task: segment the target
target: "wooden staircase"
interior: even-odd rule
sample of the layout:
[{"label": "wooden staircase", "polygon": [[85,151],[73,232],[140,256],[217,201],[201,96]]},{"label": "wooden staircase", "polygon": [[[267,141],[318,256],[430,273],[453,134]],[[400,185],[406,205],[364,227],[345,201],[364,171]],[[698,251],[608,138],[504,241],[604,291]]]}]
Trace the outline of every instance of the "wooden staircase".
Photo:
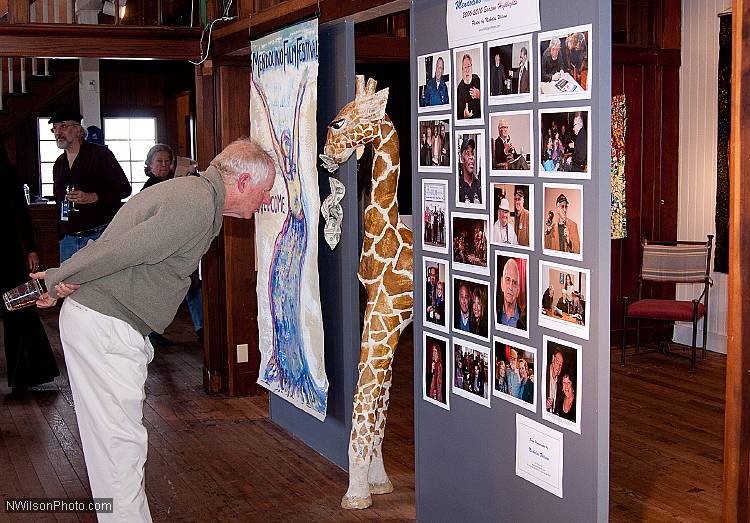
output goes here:
[{"label": "wooden staircase", "polygon": [[62,96],[72,88],[77,88],[78,80],[78,61],[35,58],[0,57],[0,136],[8,134],[18,125],[38,116],[41,111],[54,104],[55,100]]}]

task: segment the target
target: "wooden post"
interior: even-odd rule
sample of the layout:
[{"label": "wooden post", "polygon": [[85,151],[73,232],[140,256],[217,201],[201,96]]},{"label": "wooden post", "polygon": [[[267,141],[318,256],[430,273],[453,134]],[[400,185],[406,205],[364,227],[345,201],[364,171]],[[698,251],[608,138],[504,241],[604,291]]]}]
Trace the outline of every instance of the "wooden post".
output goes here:
[{"label": "wooden post", "polygon": [[750,156],[750,106],[745,99],[745,92],[750,86],[750,49],[746,44],[750,39],[750,0],[733,0],[732,93],[730,159],[730,230],[728,290],[729,297],[728,312],[728,346],[726,380],[725,438],[724,445],[724,521],[734,523],[747,522],[750,518],[750,325],[748,318],[750,311],[750,258],[746,255],[750,250],[750,182],[743,174]]},{"label": "wooden post", "polygon": [[9,10],[9,23],[14,24],[22,24],[29,23],[29,0],[10,0],[8,8]]}]

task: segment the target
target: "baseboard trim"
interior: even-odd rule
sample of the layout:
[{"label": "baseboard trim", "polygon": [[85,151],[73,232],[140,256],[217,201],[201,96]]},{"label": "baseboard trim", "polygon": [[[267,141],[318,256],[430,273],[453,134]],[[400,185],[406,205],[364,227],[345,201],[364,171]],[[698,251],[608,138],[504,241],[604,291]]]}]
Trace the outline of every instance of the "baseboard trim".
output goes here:
[{"label": "baseboard trim", "polygon": [[[709,330],[707,338],[707,350],[723,354],[727,354],[727,348],[728,340],[726,335],[713,332]],[[692,343],[692,324],[675,323],[673,341],[679,343],[690,346]],[[699,322],[697,337],[697,343],[698,347],[702,347],[702,326]]]}]

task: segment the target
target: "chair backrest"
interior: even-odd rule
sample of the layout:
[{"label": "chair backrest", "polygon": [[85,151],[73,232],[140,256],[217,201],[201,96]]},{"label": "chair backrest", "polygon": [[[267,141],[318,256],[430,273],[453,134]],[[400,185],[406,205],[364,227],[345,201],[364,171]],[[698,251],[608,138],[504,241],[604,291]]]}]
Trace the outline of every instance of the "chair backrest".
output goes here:
[{"label": "chair backrest", "polygon": [[710,259],[712,236],[705,243],[697,242],[643,242],[642,250],[641,280],[666,283],[706,283],[710,277]]}]

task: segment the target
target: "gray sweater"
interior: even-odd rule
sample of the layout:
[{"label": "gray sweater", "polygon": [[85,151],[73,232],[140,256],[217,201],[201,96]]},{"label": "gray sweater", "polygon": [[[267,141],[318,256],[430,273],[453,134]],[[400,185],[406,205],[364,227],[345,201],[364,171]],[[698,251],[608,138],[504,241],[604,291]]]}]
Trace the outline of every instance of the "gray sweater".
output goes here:
[{"label": "gray sweater", "polygon": [[210,167],[200,176],[180,177],[156,185],[133,196],[119,211],[98,240],[90,242],[59,267],[47,270],[45,280],[50,296],[56,297],[54,286],[60,282],[82,285],[70,296],[77,302],[103,314],[123,320],[145,335],[152,331],[162,333],[171,322],[190,285],[190,276],[213,240],[220,233],[225,192],[222,177],[216,169]]}]

